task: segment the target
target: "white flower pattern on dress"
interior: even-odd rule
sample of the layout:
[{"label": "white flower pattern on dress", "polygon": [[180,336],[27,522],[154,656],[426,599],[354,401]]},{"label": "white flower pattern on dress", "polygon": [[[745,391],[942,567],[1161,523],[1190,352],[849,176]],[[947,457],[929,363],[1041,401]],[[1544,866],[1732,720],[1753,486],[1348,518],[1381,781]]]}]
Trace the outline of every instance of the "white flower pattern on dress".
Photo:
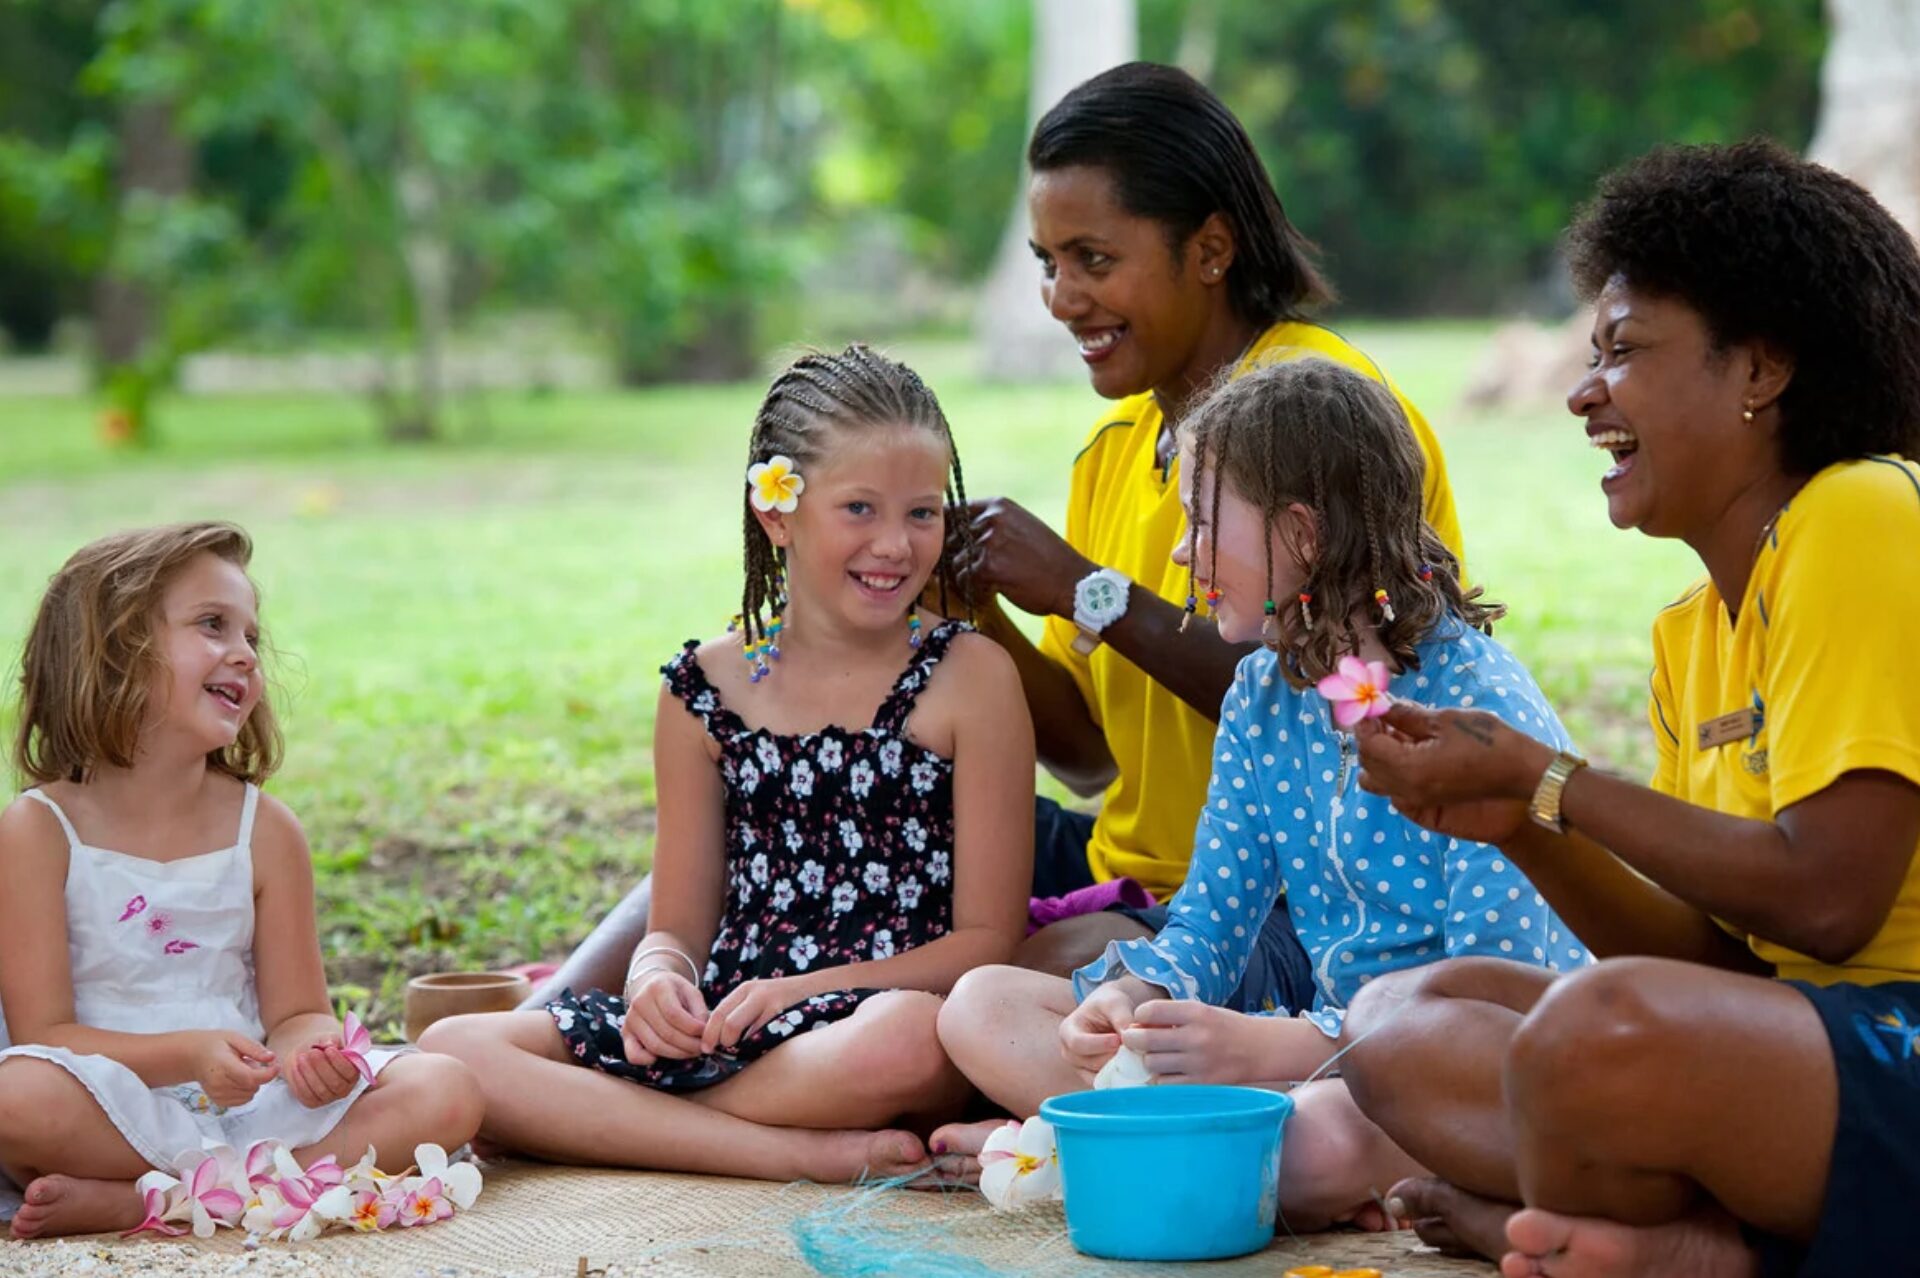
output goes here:
[{"label": "white flower pattern on dress", "polygon": [[655,1087],[682,1091],[719,1082],[784,1039],[846,1018],[874,993],[857,964],[902,953],[951,929],[954,831],[952,762],[903,736],[915,695],[962,627],[949,623],[929,633],[867,729],[832,727],[792,736],[746,726],[707,682],[693,647],[666,669],[668,689],[697,714],[719,748],[718,767],[726,792],[727,894],[701,983],[702,997],[713,1007],[741,982],[847,967],[841,987],[782,1010],[730,1048],[687,1060],[662,1060],[644,1068],[627,1064],[615,1027],[626,1008],[610,994],[565,995],[550,1006],[558,1030],[565,1009],[570,1058]]}]

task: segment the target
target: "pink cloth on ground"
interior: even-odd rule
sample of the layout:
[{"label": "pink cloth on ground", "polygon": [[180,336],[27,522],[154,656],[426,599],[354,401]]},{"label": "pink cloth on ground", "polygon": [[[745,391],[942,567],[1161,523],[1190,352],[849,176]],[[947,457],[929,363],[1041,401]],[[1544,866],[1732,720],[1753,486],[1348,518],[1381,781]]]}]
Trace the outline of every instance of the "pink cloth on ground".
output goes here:
[{"label": "pink cloth on ground", "polygon": [[1128,877],[1119,878],[1091,885],[1060,896],[1030,898],[1028,936],[1047,925],[1069,918],[1103,911],[1115,905],[1122,905],[1137,909],[1144,909],[1157,904],[1151,894],[1138,882]]}]

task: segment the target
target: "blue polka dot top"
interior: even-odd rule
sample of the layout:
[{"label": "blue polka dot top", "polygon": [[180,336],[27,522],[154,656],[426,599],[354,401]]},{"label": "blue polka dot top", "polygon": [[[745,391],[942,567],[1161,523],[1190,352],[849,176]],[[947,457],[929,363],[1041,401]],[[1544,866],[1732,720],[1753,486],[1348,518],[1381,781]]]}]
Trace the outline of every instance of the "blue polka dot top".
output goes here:
[{"label": "blue polka dot top", "polygon": [[[1222,707],[1207,801],[1197,825],[1189,874],[1170,906],[1169,922],[1155,938],[1111,943],[1102,957],[1073,974],[1077,998],[1127,972],[1176,996],[1223,1004],[1240,980],[1264,918],[1280,901],[1312,962],[1316,991],[1312,1008],[1274,1008],[1271,1014],[1305,1014],[1328,1035],[1338,1034],[1345,1007],[1361,986],[1382,973],[1463,955],[1500,957],[1567,971],[1593,959],[1518,869],[1496,847],[1435,835],[1402,818],[1387,800],[1358,789],[1359,762],[1351,736],[1336,729],[1328,704],[1311,689],[1296,692],[1277,671],[1278,654],[1264,647],[1242,661]],[[1495,640],[1449,617],[1416,647],[1418,662],[1393,678],[1391,696],[1440,708],[1480,708],[1558,749],[1572,748],[1566,732],[1526,668]]]}]

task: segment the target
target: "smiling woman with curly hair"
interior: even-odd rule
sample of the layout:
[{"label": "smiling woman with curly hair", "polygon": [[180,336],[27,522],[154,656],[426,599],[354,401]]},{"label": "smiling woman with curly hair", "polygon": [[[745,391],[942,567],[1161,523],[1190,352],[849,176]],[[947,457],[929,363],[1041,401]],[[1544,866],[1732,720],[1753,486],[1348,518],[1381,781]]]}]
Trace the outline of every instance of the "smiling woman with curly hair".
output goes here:
[{"label": "smiling woman with curly hair", "polygon": [[1362,1109],[1439,1178],[1400,1186],[1401,1205],[1429,1237],[1501,1256],[1507,1277],[1890,1273],[1920,1187],[1920,1063],[1920,683],[1912,678],[1911,642],[1920,631],[1920,467],[1911,462],[1920,425],[1920,257],[1907,233],[1858,185],[1767,142],[1660,150],[1607,179],[1569,235],[1575,282],[1595,302],[1593,362],[1568,402],[1610,464],[1600,482],[1614,525],[1687,542],[1706,574],[1655,618],[1649,725],[1660,754],[1651,787],[1605,774],[1476,712],[1402,706],[1361,731],[1364,784],[1431,829],[1499,844],[1603,963],[1560,979],[1538,968],[1479,958],[1381,978],[1353,1005],[1344,1069]]}]

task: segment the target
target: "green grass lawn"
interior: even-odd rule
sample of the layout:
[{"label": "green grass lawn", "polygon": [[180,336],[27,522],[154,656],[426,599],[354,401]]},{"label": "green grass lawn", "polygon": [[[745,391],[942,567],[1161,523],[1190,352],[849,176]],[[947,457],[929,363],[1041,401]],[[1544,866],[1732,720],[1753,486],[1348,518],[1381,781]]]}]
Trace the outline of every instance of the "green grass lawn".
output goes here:
[{"label": "green grass lawn", "polygon": [[[382,1019],[396,1017],[405,974],[563,953],[649,863],[653,796],[649,750],[658,667],[685,638],[716,633],[738,600],[738,487],[758,386],[495,398],[462,407],[453,439],[428,447],[385,447],[359,402],[310,397],[177,399],[164,404],[159,447],[133,456],[100,444],[90,404],[74,399],[0,399],[0,654],[11,689],[18,646],[45,578],[84,540],[134,524],[197,517],[234,518],[254,533],[274,682],[291,748],[274,790],[304,819],[319,865],[322,929],[336,991]],[[1585,749],[1636,775],[1650,763],[1643,712],[1650,618],[1695,572],[1684,548],[1610,530],[1596,482],[1602,468],[1570,416],[1555,410],[1522,419],[1468,420],[1452,406],[1486,335],[1474,326],[1410,325],[1349,330],[1428,412],[1448,454],[1474,577],[1514,610],[1498,633],[1528,661]],[[1019,389],[979,384],[953,347],[904,347],[898,352],[925,371],[951,415],[973,494],[1009,493],[1057,522],[1063,509],[1068,464],[1102,404],[1081,384]]]}]

